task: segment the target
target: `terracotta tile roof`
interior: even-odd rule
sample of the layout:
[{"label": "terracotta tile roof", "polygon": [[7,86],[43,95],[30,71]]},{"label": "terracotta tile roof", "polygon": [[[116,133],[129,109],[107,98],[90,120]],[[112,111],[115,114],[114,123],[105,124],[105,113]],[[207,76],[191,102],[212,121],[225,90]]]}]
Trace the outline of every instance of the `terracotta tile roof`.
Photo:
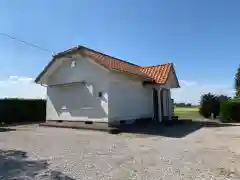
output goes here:
[{"label": "terracotta tile roof", "polygon": [[147,78],[149,78],[149,76],[143,72],[141,71],[141,67],[132,63],[130,63],[126,61],[121,60],[117,58],[112,57],[104,54],[84,47],[82,50],[82,53],[96,62],[106,68],[112,70],[129,73],[141,76]]},{"label": "terracotta tile roof", "polygon": [[167,63],[169,64],[164,64],[153,66],[141,67],[141,71],[148,75],[150,77],[157,83],[163,84],[166,83],[169,76],[169,73],[173,65],[172,63]]},{"label": "terracotta tile roof", "polygon": [[37,82],[39,81],[41,77],[53,63],[57,59],[64,56],[73,54],[74,53],[79,53],[84,56],[86,56],[90,58],[100,65],[110,70],[112,70],[134,74],[148,79],[154,83],[157,83],[162,84],[166,83],[171,68],[172,68],[173,64],[171,63],[154,66],[142,67],[132,63],[110,56],[94,50],[87,48],[83,46],[78,46],[62,52],[54,56],[53,59],[36,79],[35,81]]}]

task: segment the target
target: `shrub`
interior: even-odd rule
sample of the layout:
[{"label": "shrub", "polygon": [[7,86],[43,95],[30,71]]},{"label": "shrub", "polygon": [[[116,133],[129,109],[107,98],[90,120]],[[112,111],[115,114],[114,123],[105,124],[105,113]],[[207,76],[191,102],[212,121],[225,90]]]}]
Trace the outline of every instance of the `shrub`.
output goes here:
[{"label": "shrub", "polygon": [[235,121],[240,122],[240,101],[238,100],[231,100],[223,102],[222,101],[220,109],[221,111],[221,121],[226,122],[230,122]]},{"label": "shrub", "polygon": [[236,98],[240,98],[240,66],[239,66],[235,75],[235,86],[236,94]]},{"label": "shrub", "polygon": [[214,118],[216,118],[220,113],[220,106],[221,102],[224,102],[230,100],[231,98],[227,96],[223,95],[219,95],[219,96],[209,93],[201,96],[200,107],[199,112],[203,117],[208,118],[210,117],[212,113],[214,114]]},{"label": "shrub", "polygon": [[231,97],[229,97],[224,95],[221,95],[217,96],[217,97],[220,102],[221,103],[225,101],[231,100]]},{"label": "shrub", "polygon": [[214,116],[214,117],[218,116],[220,112],[220,103],[218,97],[210,93],[206,94],[205,94],[201,96],[200,107],[199,112],[203,117],[208,118],[210,117],[213,112]]}]

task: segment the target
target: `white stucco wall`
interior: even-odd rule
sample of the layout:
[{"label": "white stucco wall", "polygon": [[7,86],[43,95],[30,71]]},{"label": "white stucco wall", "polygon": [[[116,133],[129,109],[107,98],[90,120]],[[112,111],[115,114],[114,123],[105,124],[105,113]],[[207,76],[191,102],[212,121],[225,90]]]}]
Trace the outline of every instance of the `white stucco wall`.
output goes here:
[{"label": "white stucco wall", "polygon": [[148,117],[152,117],[153,115],[152,93],[152,89],[149,87],[143,86],[140,80],[135,79],[132,77],[121,74],[113,74],[111,77],[111,81],[109,85],[109,121],[112,121],[129,120],[129,121],[134,119]]},{"label": "white stucco wall", "polygon": [[[98,65],[80,57],[75,59],[76,65],[75,67],[71,67],[71,60],[67,60],[63,61],[59,68],[48,78],[47,84],[62,84],[66,83],[75,82],[85,81],[87,85],[65,87],[61,86],[47,87],[47,120],[57,120],[80,121],[88,121],[108,122],[108,92],[109,76],[109,72]],[[98,95],[99,91],[103,93],[103,97],[99,99]]]},{"label": "white stucco wall", "polygon": [[178,83],[177,84],[177,80],[174,73],[172,72],[174,71],[170,71],[169,77],[167,82],[165,86],[165,87],[170,88],[175,88],[176,87]]}]

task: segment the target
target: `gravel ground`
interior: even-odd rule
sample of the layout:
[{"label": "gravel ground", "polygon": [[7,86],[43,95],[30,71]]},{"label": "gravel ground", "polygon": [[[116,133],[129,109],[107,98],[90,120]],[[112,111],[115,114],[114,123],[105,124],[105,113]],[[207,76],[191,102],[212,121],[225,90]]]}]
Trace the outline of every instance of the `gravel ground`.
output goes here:
[{"label": "gravel ground", "polygon": [[175,137],[125,134],[117,135],[112,135],[101,132],[55,128],[39,127],[34,124],[29,126],[19,126],[0,133],[0,179],[42,179],[91,180],[106,180],[110,179],[123,180],[133,179],[138,180],[189,180],[215,180],[240,179],[240,126],[201,128],[182,137]]}]

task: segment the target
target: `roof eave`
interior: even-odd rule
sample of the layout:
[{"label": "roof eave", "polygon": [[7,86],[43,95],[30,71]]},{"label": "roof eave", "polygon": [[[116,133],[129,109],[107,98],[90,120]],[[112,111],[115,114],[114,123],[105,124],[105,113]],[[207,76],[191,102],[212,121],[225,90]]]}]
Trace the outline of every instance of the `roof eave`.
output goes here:
[{"label": "roof eave", "polygon": [[177,84],[176,87],[170,87],[173,88],[180,88],[180,86],[176,73],[172,62],[171,64],[171,68],[169,70],[167,79],[165,81],[166,84],[167,82],[168,81],[170,72],[172,71],[176,80]]},{"label": "roof eave", "polygon": [[40,81],[42,77],[52,65],[57,59],[68,55],[72,55],[73,53],[78,51],[81,47],[82,49],[82,46],[76,46],[76,47],[69,49],[54,55],[52,59],[42,71],[36,78],[34,81],[34,82],[39,84],[39,80]]},{"label": "roof eave", "polygon": [[36,78],[34,81],[36,82],[34,83],[39,83],[39,82],[44,74],[45,74],[50,67],[56,60],[55,55],[52,59],[47,65]]},{"label": "roof eave", "polygon": [[153,81],[153,79],[151,77],[147,76],[145,76],[133,73],[119,70],[115,69],[111,69],[109,70],[114,71],[122,73],[130,74],[134,76],[137,76],[145,80],[148,80]]}]

